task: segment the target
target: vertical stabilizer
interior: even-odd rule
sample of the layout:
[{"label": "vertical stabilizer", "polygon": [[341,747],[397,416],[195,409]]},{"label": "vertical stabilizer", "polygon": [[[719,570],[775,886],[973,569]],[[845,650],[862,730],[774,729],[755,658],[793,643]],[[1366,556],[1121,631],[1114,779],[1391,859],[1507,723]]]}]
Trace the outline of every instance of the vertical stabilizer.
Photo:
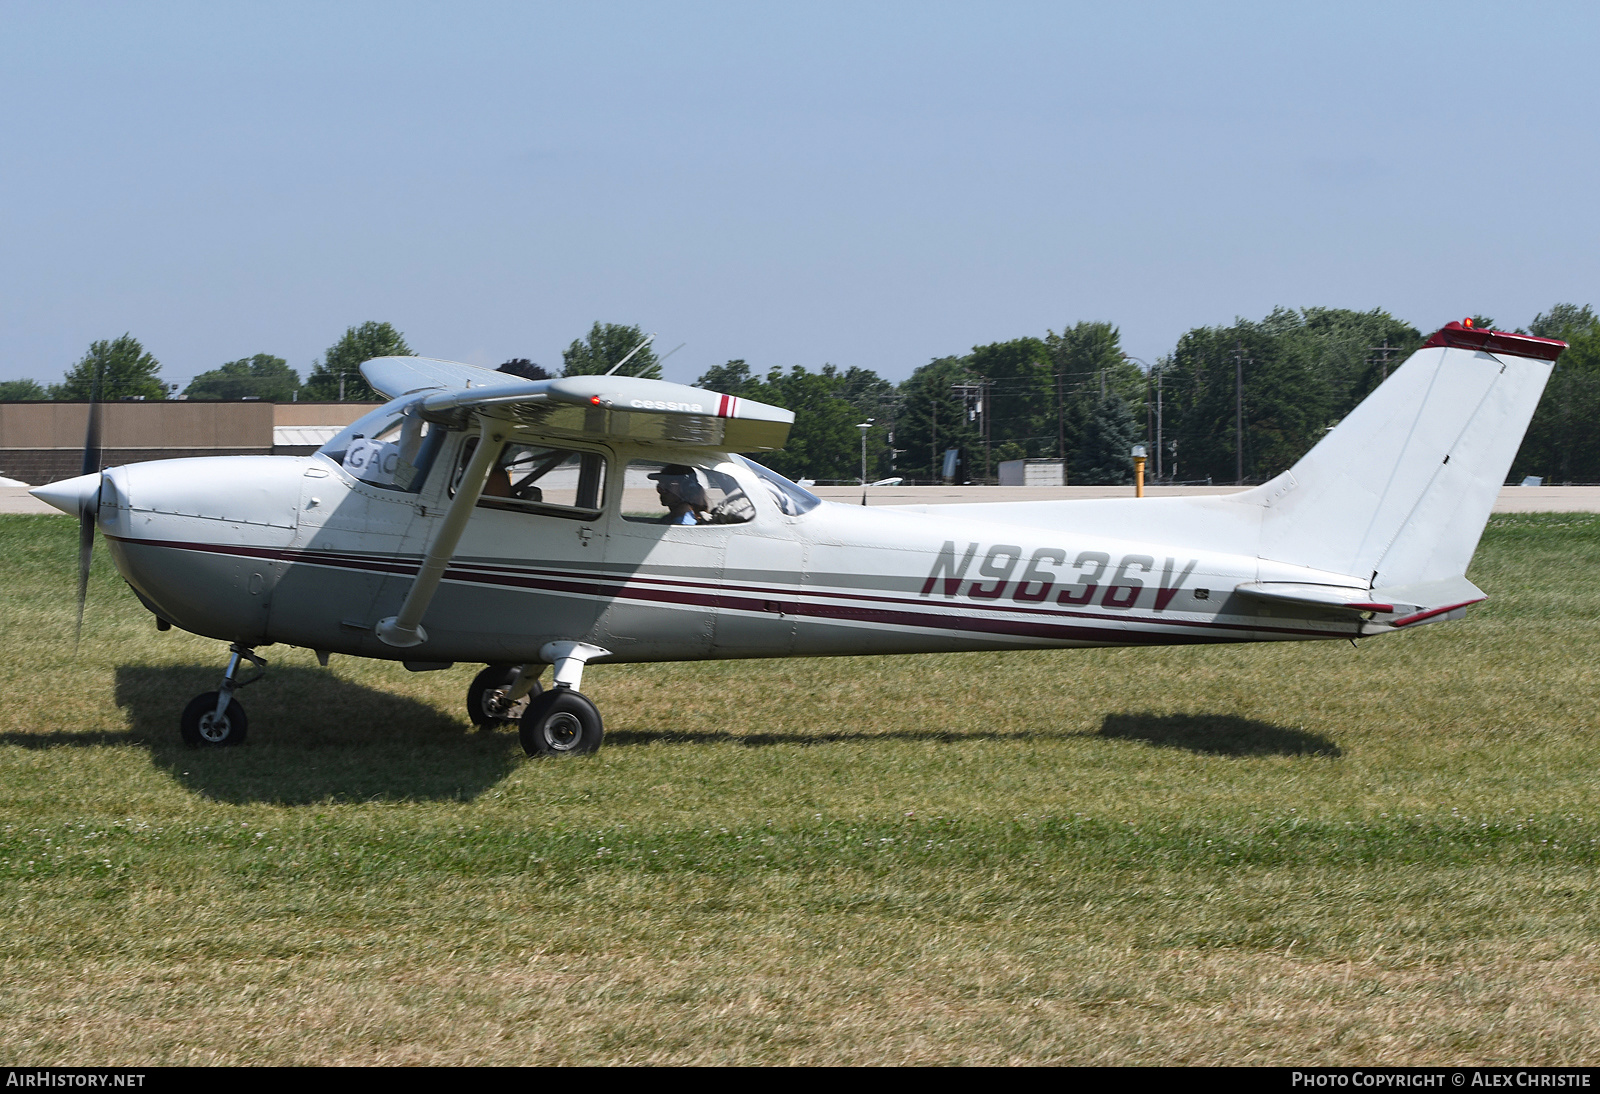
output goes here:
[{"label": "vertical stabilizer", "polygon": [[1360,577],[1374,588],[1437,581],[1463,575],[1564,342],[1476,329],[1455,322],[1439,331],[1289,471],[1237,499],[1265,506],[1259,552],[1262,558]]}]

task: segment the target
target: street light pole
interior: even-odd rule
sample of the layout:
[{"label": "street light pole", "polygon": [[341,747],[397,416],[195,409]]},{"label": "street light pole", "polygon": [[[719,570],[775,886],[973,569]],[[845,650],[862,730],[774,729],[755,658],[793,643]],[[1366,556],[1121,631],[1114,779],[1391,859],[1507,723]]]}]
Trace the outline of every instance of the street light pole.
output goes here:
[{"label": "street light pole", "polygon": [[[1134,362],[1143,367],[1148,376],[1153,376],[1155,380],[1156,397],[1155,416],[1156,478],[1159,482],[1162,477],[1162,386],[1163,370],[1158,366],[1153,366],[1141,359],[1125,353],[1122,355],[1125,360]],[[1147,400],[1147,438],[1149,433],[1148,410]]]},{"label": "street light pole", "polygon": [[1163,447],[1162,418],[1162,392],[1165,368],[1157,369],[1156,380],[1157,405],[1156,410],[1156,478],[1159,483],[1163,477],[1163,461],[1162,457]]},{"label": "street light pole", "polygon": [[867,483],[866,472],[867,467],[866,458],[866,444],[867,434],[876,419],[868,419],[867,421],[857,424],[857,428],[861,430],[861,482],[864,487]]}]

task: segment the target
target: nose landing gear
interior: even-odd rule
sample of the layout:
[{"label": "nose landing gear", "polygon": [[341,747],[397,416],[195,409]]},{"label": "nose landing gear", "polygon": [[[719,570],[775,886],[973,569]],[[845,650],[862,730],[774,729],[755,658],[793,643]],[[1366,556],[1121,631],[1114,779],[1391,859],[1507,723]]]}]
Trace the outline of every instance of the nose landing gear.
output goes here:
[{"label": "nose landing gear", "polygon": [[[238,745],[245,739],[248,723],[242,706],[233,697],[235,691],[265,677],[266,661],[247,648],[234,643],[230,648],[230,659],[224,672],[220,690],[197,695],[186,707],[180,721],[180,732],[183,742],[190,747],[222,747]],[[241,681],[236,677],[241,660],[248,660],[257,670],[254,675]]]}]

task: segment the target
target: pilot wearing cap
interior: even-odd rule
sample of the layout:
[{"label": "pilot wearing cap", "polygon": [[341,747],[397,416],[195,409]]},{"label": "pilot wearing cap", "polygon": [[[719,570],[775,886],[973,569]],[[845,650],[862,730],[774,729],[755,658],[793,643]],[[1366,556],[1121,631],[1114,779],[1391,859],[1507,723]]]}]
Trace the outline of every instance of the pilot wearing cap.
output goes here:
[{"label": "pilot wearing cap", "polygon": [[660,471],[650,473],[647,477],[657,481],[658,497],[667,510],[661,522],[673,525],[695,525],[709,520],[707,495],[693,468],[679,464],[662,466]]}]

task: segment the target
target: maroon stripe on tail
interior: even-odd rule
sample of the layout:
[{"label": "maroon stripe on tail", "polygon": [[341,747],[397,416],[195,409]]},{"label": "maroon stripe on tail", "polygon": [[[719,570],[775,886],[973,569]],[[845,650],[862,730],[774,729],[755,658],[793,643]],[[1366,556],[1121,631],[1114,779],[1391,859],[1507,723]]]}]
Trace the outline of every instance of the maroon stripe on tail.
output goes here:
[{"label": "maroon stripe on tail", "polygon": [[1555,361],[1567,346],[1567,342],[1528,335],[1468,327],[1460,322],[1452,322],[1437,331],[1423,343],[1423,348],[1443,346],[1503,353],[1516,356]]}]

